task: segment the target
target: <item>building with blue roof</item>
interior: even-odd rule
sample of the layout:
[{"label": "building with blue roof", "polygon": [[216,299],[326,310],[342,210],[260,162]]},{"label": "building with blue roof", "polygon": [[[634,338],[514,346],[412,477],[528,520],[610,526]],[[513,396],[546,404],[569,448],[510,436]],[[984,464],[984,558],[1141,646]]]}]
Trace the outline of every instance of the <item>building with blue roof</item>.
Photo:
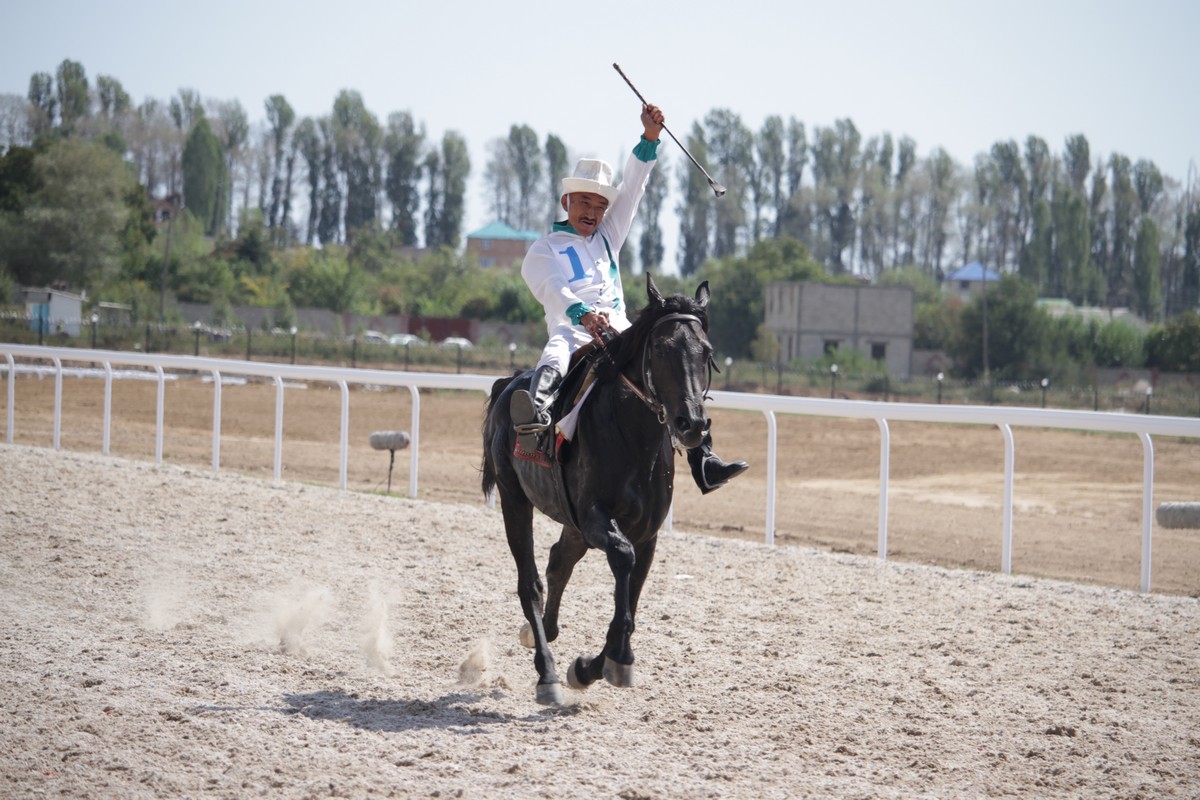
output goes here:
[{"label": "building with blue roof", "polygon": [[980,262],[973,261],[947,275],[944,280],[942,286],[943,293],[949,296],[955,297],[965,303],[970,302],[983,291],[985,285],[1001,281],[1001,277],[998,273],[987,268]]},{"label": "building with blue roof", "polygon": [[519,230],[501,221],[495,221],[466,236],[466,252],[475,256],[480,266],[484,267],[497,266],[505,266],[521,262],[529,248],[543,235],[536,232]]}]

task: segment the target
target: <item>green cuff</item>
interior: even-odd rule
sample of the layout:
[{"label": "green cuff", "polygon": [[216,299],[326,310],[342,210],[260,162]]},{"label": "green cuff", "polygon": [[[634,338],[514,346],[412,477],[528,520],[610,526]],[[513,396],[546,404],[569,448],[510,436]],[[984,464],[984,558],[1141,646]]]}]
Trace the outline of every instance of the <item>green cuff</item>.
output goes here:
[{"label": "green cuff", "polygon": [[642,136],[639,142],[634,148],[633,153],[640,161],[645,162],[656,160],[657,154],[657,150],[660,140],[651,141]]},{"label": "green cuff", "polygon": [[573,325],[580,325],[581,318],[587,314],[593,312],[593,308],[581,302],[578,302],[569,307],[566,311],[567,316],[571,321]]}]

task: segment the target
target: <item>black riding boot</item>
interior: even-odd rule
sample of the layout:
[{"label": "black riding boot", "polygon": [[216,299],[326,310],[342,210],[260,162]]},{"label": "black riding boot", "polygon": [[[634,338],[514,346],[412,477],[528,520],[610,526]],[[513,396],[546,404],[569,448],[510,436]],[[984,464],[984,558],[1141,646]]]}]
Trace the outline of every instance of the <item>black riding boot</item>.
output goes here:
[{"label": "black riding boot", "polygon": [[712,451],[712,435],[707,431],[700,445],[689,450],[687,455],[694,479],[702,494],[706,494],[718,488],[747,469],[749,465],[743,461],[725,462]]},{"label": "black riding boot", "polygon": [[531,455],[536,452],[539,435],[550,427],[550,407],[554,399],[556,390],[562,379],[562,375],[550,365],[544,365],[535,370],[528,390],[515,390],[510,397],[510,416],[517,436],[517,450]]}]

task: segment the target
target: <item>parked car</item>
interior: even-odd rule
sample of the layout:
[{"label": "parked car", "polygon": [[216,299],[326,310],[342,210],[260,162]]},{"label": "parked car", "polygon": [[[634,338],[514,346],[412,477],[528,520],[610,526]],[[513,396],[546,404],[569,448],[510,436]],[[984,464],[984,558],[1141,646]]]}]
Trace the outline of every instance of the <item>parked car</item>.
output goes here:
[{"label": "parked car", "polygon": [[388,342],[393,346],[425,346],[426,342],[418,336],[410,333],[398,333],[390,336]]},{"label": "parked car", "polygon": [[368,330],[363,333],[362,338],[364,342],[374,344],[387,344],[389,340],[387,336],[379,331]]},{"label": "parked car", "polygon": [[473,347],[473,345],[468,339],[461,337],[448,337],[440,343],[441,347],[446,348],[469,349]]}]

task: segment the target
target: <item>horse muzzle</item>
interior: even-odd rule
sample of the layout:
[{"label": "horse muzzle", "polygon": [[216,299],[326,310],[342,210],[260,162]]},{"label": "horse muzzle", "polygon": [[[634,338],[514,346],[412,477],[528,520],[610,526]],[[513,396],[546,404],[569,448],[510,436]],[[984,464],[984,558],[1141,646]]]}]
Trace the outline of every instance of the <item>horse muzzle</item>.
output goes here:
[{"label": "horse muzzle", "polygon": [[677,444],[685,449],[692,449],[700,444],[711,423],[708,417],[702,414],[698,415],[680,415],[673,418],[671,424],[672,435]]}]

